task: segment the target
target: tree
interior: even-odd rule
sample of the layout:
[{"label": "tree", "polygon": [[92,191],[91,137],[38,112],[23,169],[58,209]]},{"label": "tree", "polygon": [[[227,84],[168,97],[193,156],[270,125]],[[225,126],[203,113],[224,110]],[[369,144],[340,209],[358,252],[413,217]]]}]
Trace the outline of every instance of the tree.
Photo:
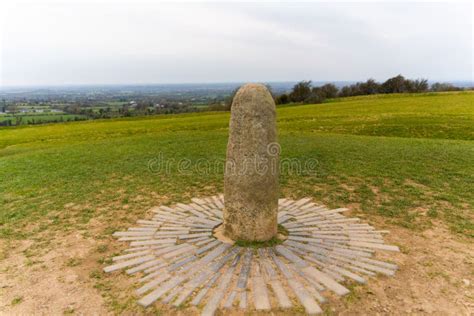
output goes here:
[{"label": "tree", "polygon": [[294,86],[289,96],[291,101],[296,102],[304,102],[311,94],[311,81],[301,81]]},{"label": "tree", "polygon": [[359,90],[361,95],[368,95],[375,94],[379,93],[381,88],[379,83],[378,83],[373,79],[368,79],[365,83],[361,83],[360,82],[358,91]]},{"label": "tree", "polygon": [[407,79],[405,82],[405,85],[407,92],[411,93],[422,92],[426,91],[428,88],[428,84],[426,79],[422,79],[412,80]]},{"label": "tree", "polygon": [[325,98],[333,98],[337,97],[338,92],[338,88],[333,84],[331,82],[320,87],[321,88],[322,96]]},{"label": "tree", "polygon": [[384,93],[402,93],[407,92],[406,81],[404,77],[400,74],[396,76],[391,78],[390,78],[382,84],[381,88],[381,92]]},{"label": "tree", "polygon": [[351,86],[343,86],[339,92],[339,97],[347,97],[352,96],[352,90]]},{"label": "tree", "polygon": [[425,79],[419,79],[415,80],[405,79],[402,75],[398,75],[398,76],[390,78],[382,84],[380,84],[373,79],[369,79],[365,82],[358,82],[354,84],[348,86],[344,86],[339,93],[340,98],[341,97],[377,94],[378,93],[410,93],[423,92],[428,90],[428,81]]},{"label": "tree", "polygon": [[16,121],[15,125],[17,126],[21,125],[23,120],[23,116],[19,115],[21,116],[15,116]]},{"label": "tree", "polygon": [[415,92],[423,92],[427,91],[429,86],[428,84],[428,80],[426,79],[418,79],[414,81]]},{"label": "tree", "polygon": [[441,83],[437,82],[431,85],[431,91],[437,92],[448,91],[458,91],[462,90],[462,89],[451,84],[447,83]]},{"label": "tree", "polygon": [[290,98],[289,98],[288,94],[283,94],[275,98],[275,102],[277,105],[280,104],[286,104],[290,102]]},{"label": "tree", "polygon": [[325,94],[321,87],[315,87],[311,90],[311,94],[304,100],[304,103],[313,104],[322,103],[325,99]]}]

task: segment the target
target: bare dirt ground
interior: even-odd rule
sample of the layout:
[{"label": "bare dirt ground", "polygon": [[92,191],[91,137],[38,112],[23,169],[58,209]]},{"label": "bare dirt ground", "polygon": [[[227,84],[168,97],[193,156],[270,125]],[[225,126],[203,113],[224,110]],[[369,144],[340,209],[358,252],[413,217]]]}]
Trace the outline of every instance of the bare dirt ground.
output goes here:
[{"label": "bare dirt ground", "polygon": [[[10,248],[8,254],[0,263],[0,315],[51,315],[74,314],[92,315],[121,314],[149,314],[159,312],[163,314],[184,315],[195,314],[197,310],[169,309],[157,303],[152,309],[143,309],[135,304],[135,298],[133,294],[135,278],[127,276],[119,272],[112,275],[106,275],[101,272],[104,262],[104,258],[108,258],[126,247],[110,238],[97,237],[79,232],[57,233],[43,245],[41,239],[18,241],[7,244],[3,240],[2,249]],[[401,253],[378,253],[377,257],[397,263],[400,268],[394,277],[379,276],[370,279],[367,285],[347,285],[352,289],[351,294],[343,298],[330,298],[329,302],[323,305],[326,314],[343,315],[474,315],[474,249],[472,241],[455,236],[443,227],[441,223],[435,223],[432,228],[423,232],[417,232],[396,226],[384,226],[382,218],[375,219],[371,217],[370,223],[378,228],[391,230],[385,237],[388,243],[400,246]],[[274,311],[274,315],[287,315],[302,314],[302,309],[296,308],[290,311]],[[227,315],[241,315],[238,310],[226,312]],[[93,230],[101,229],[96,222]]]},{"label": "bare dirt ground", "polygon": [[81,264],[88,258],[94,246],[94,240],[85,240],[80,234],[71,234],[60,238],[61,240],[46,254],[32,258],[25,257],[25,252],[32,244],[30,240],[19,243],[12,254],[0,264],[1,269],[0,282],[1,286],[0,305],[0,313],[6,314],[29,315],[33,314],[44,315],[56,315],[77,312],[81,314],[106,314],[108,310],[99,292],[93,288],[89,276],[88,270],[90,266]]}]

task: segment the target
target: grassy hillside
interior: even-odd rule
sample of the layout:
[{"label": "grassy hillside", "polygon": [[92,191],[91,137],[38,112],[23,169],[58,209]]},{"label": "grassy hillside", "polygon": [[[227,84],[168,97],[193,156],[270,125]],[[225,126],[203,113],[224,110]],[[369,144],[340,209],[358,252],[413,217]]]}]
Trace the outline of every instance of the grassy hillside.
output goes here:
[{"label": "grassy hillside", "polygon": [[[291,197],[311,196],[331,206],[351,206],[356,214],[369,219],[376,216],[387,222],[421,230],[437,222],[444,223],[456,233],[474,238],[474,92],[414,95],[392,95],[349,98],[319,105],[287,106],[278,109],[278,126],[283,158],[301,163],[302,169],[284,173],[281,178],[282,194]],[[0,237],[8,239],[32,238],[41,232],[54,236],[56,231],[77,230],[86,234],[106,235],[120,227],[126,227],[150,207],[162,203],[177,201],[186,202],[190,197],[222,192],[222,170],[219,166],[224,161],[229,113],[202,113],[47,125],[0,129]],[[169,162],[170,170],[157,170],[160,158]],[[304,164],[313,158],[311,165]]]}]

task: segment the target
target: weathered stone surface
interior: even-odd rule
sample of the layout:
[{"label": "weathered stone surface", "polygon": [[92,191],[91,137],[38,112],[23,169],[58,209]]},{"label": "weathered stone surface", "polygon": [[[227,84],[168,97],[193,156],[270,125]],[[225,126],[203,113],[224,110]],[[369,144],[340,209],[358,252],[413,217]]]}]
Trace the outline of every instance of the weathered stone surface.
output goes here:
[{"label": "weathered stone surface", "polygon": [[252,280],[252,284],[253,288],[252,288],[254,303],[256,310],[270,310],[271,308],[270,302],[269,300],[267,288],[263,277],[260,272],[260,266],[257,261],[255,265],[255,270],[253,274]]},{"label": "weathered stone surface", "polygon": [[[225,273],[221,279],[220,282],[213,295],[209,300],[203,310],[201,315],[206,316],[213,316],[225,294],[228,287],[232,280],[233,275],[235,268],[233,264]],[[239,260],[239,258],[236,259]]]},{"label": "weathered stone surface", "polygon": [[287,295],[281,283],[278,279],[274,279],[276,280],[270,281],[270,284],[277,299],[278,303],[280,307],[285,309],[293,307],[291,301]]},{"label": "weathered stone surface", "polygon": [[261,241],[269,240],[276,235],[279,187],[278,182],[279,147],[277,143],[276,120],[275,104],[271,95],[265,86],[260,84],[245,84],[236,94],[232,105],[225,175],[225,192],[224,225],[225,235],[234,240]]},{"label": "weathered stone surface", "polygon": [[123,261],[119,263],[112,265],[108,266],[103,269],[106,273],[121,269],[130,266],[141,264],[145,262],[150,261],[155,259],[155,257],[151,255],[147,255],[149,256],[145,256],[131,259],[132,260]]}]

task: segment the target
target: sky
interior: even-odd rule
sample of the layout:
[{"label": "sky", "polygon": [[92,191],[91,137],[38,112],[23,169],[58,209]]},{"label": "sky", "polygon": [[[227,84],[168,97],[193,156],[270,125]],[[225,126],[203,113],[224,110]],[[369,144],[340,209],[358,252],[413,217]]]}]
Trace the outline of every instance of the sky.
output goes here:
[{"label": "sky", "polygon": [[29,2],[5,2],[0,10],[0,86],[95,84],[205,83],[212,82],[263,82],[309,80],[320,81],[353,81],[371,78],[381,81],[400,73],[409,78],[425,78],[438,81],[473,80],[473,6],[468,2],[342,2],[173,2],[107,1],[86,2],[37,0]]}]

